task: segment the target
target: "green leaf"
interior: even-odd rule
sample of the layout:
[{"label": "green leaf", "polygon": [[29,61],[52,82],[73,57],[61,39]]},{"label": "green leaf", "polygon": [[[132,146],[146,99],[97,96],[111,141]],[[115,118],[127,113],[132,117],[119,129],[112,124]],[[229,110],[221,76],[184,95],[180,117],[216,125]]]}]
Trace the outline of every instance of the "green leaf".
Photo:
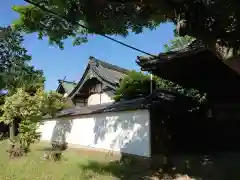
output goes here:
[{"label": "green leaf", "polygon": [[81,45],[82,43],[86,43],[88,41],[87,38],[88,37],[79,37],[75,38],[75,39],[73,43],[74,46]]},{"label": "green leaf", "polygon": [[[128,100],[133,99],[139,97],[144,97],[150,94],[151,79],[149,74],[145,74],[141,72],[134,71],[130,71],[126,76],[124,76],[119,85],[116,91],[115,95],[113,99],[116,101],[123,100]],[[164,88],[178,92],[181,94],[192,97],[200,102],[204,96],[204,95],[200,94],[197,90],[193,89],[186,89],[182,87],[179,85],[167,80],[154,76],[153,75],[152,82],[152,86],[153,90],[160,88]]]}]

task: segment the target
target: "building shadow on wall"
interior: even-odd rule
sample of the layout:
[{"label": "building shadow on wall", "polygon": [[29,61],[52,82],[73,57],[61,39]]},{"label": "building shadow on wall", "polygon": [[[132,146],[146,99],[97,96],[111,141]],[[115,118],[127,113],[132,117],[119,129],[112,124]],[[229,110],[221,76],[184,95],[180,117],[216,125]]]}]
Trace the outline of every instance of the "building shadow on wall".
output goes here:
[{"label": "building shadow on wall", "polygon": [[119,133],[117,137],[113,140],[111,144],[111,148],[118,146],[116,145],[120,145],[120,152],[122,153],[122,157],[126,157],[127,155],[124,156],[124,153],[128,154],[132,154],[148,156],[150,154],[149,143],[150,138],[149,133],[149,122],[147,121],[142,121],[141,115],[139,115],[137,110],[137,112],[133,114],[133,118],[129,119],[125,118],[121,118],[117,119],[114,125],[114,126],[119,127],[122,129],[122,133]]},{"label": "building shadow on wall", "polygon": [[110,145],[111,146],[106,148],[113,149],[120,148],[120,152],[124,152],[141,155],[145,155],[150,153],[148,148],[146,145],[148,146],[149,142],[149,126],[148,122],[143,122],[142,119],[139,114],[137,110],[134,114],[133,112],[131,117],[128,113],[119,113],[119,115],[115,115],[114,113],[107,113],[107,115],[103,115],[97,116],[95,117],[94,134],[94,142],[96,145],[99,141],[103,141],[107,139],[107,134],[111,134],[115,137],[111,140]]},{"label": "building shadow on wall", "polygon": [[94,131],[93,129],[94,133],[94,144],[97,144],[99,140],[102,141],[105,139],[105,136],[108,131],[107,122],[107,121],[106,117],[102,116],[98,118],[96,117],[94,117]]},{"label": "building shadow on wall", "polygon": [[[181,175],[186,175],[197,180],[240,180],[240,173],[239,169],[240,165],[240,154],[237,148],[231,148],[230,141],[234,141],[233,144],[236,144],[236,133],[233,133],[233,128],[227,128],[226,124],[222,125],[218,128],[217,122],[210,119],[204,119],[201,117],[190,116],[188,120],[178,121],[185,118],[175,118],[173,125],[169,120],[169,125],[174,133],[175,139],[172,140],[178,145],[173,148],[178,150],[167,154],[161,153],[155,155],[157,156],[152,156],[150,169],[142,166],[141,162],[132,160],[132,157],[122,152],[128,152],[132,149],[140,149],[139,152],[143,153],[141,146],[146,143],[144,126],[136,131],[134,129],[134,124],[138,124],[137,119],[127,117],[123,116],[116,118],[112,125],[107,118],[101,123],[97,121],[102,120],[96,118],[95,139],[104,139],[106,134],[112,129],[121,127],[123,131],[135,131],[129,140],[127,134],[118,135],[112,142],[111,147],[118,143],[121,147],[121,151],[122,155],[120,160],[103,163],[96,161],[91,161],[86,165],[81,165],[81,168],[102,174],[106,173],[111,174],[119,179],[125,180],[130,179],[149,179],[153,177],[160,179],[173,179]],[[230,133],[235,135],[228,136],[233,138],[228,138],[228,144],[225,136]],[[158,115],[156,119],[160,120]],[[213,144],[210,149],[210,143]],[[237,128],[236,123],[233,123]],[[226,132],[227,129],[232,129]],[[125,161],[126,158],[130,160]],[[148,126],[146,123],[145,128]],[[184,151],[178,151],[181,149]]]},{"label": "building shadow on wall", "polygon": [[52,132],[51,141],[51,143],[62,144],[66,144],[67,142],[67,135],[71,133],[72,128],[73,124],[73,121],[71,120],[57,120]]},{"label": "building shadow on wall", "polygon": [[112,91],[107,91],[105,92],[108,96],[109,97],[113,97],[114,96],[114,92]]},{"label": "building shadow on wall", "polygon": [[[129,178],[134,179],[139,179],[146,176],[150,175],[150,173],[143,164],[139,163],[139,161],[135,161],[132,154],[145,155],[149,155],[149,121],[143,121],[143,118],[139,117],[143,115],[137,111],[130,116],[129,113],[120,113],[116,116],[115,113],[107,113],[107,115],[96,116],[95,119],[94,134],[95,132],[94,141],[96,145],[99,141],[103,141],[107,139],[107,134],[112,133],[114,134],[114,138],[111,141],[109,148],[111,149],[120,148],[121,156],[119,160],[115,160],[108,163],[100,163],[97,161],[89,161],[87,165],[80,165],[82,169],[91,170],[95,172],[102,173],[110,173],[116,177],[124,180]],[[114,151],[110,151],[106,157],[107,161],[111,160],[112,153],[110,153]]]}]

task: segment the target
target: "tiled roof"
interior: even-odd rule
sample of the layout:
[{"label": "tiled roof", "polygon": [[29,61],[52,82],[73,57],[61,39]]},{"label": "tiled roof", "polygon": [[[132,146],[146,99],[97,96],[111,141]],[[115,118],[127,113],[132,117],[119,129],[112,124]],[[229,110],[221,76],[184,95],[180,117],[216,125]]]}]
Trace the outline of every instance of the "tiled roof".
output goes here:
[{"label": "tiled roof", "polygon": [[74,88],[75,88],[77,84],[75,82],[71,82],[63,80],[59,80],[59,84],[63,86],[61,87],[63,87],[65,92],[68,94],[70,94]]},{"label": "tiled roof", "polygon": [[69,96],[72,97],[78,92],[86,81],[88,77],[89,73],[96,77],[97,79],[105,84],[109,87],[114,90],[116,89],[119,82],[121,78],[123,78],[124,74],[125,76],[129,70],[125,69],[120,67],[103,61],[95,58],[91,56],[87,67],[81,79],[76,86]]},{"label": "tiled roof", "polygon": [[193,40],[192,42],[180,48],[171,50],[171,51],[163,53],[161,53],[155,56],[139,56],[136,63],[143,67],[151,64],[151,65],[159,63],[162,63],[173,59],[182,58],[192,55],[193,53],[197,53],[201,51],[203,51],[207,49],[206,45],[201,41],[199,40]]},{"label": "tiled roof", "polygon": [[100,66],[102,66],[109,69],[119,72],[124,73],[126,73],[130,70],[114,65],[109,63],[95,58],[95,57],[90,56],[90,59],[94,60],[98,63],[102,65]]},{"label": "tiled roof", "polygon": [[[74,108],[65,109],[59,112],[56,116],[59,117],[72,116],[81,115],[96,114],[108,112],[115,112],[132,110],[141,109],[148,109],[153,105],[154,105],[165,102],[179,102],[183,104],[181,107],[184,108],[187,106],[192,106],[195,102],[195,101],[189,97],[185,96],[173,91],[170,91],[166,89],[159,89],[147,97],[138,98],[131,100],[125,100],[117,102],[103,104],[87,106],[79,107],[72,107]],[[50,117],[45,117],[45,119],[49,118]]]},{"label": "tiled roof", "polygon": [[114,85],[114,84],[118,84],[120,79],[126,74],[129,70],[122,68],[118,66],[114,65],[111,64],[97,59],[93,57],[90,57],[91,69],[100,77],[104,80]]},{"label": "tiled roof", "polygon": [[162,53],[155,57],[138,57],[137,63],[141,66],[142,70],[150,72],[158,76],[172,81],[185,87],[190,88],[194,88],[198,90],[203,93],[207,93],[210,100],[215,101],[215,102],[222,101],[239,101],[240,97],[239,92],[240,88],[239,85],[240,81],[240,77],[238,73],[233,70],[228,66],[222,62],[222,60],[203,43],[198,40],[196,40],[188,45],[182,48],[171,51],[166,53]]}]

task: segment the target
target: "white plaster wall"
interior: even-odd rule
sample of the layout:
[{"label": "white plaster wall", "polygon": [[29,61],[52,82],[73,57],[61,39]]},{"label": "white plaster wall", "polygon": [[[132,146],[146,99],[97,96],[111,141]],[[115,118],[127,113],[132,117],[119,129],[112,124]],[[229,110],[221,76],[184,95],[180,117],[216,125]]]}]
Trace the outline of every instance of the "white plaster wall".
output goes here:
[{"label": "white plaster wall", "polygon": [[142,156],[150,157],[149,115],[148,110],[139,110],[135,111],[128,111],[112,113],[105,113],[99,114],[92,116],[86,116],[78,118],[71,118],[59,119],[51,121],[47,121],[42,125],[40,126],[39,131],[42,132],[41,140],[56,141],[66,141],[70,144],[74,144],[77,145],[116,151],[121,152]]},{"label": "white plaster wall", "polygon": [[53,130],[56,124],[56,120],[48,120],[50,121],[46,121],[41,125],[40,126],[38,130],[38,131],[42,133],[41,136],[41,140],[51,140]]},{"label": "white plaster wall", "polygon": [[113,100],[110,95],[104,92],[104,93],[93,94],[89,96],[88,101],[88,105],[94,105],[106,103],[113,102]]}]

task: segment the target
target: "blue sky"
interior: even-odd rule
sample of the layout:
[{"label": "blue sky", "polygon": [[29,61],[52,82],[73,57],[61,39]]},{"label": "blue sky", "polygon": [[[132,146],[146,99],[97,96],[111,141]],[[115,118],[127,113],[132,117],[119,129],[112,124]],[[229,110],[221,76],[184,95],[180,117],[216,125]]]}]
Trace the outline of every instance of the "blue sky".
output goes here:
[{"label": "blue sky", "polygon": [[[88,43],[78,46],[72,46],[72,40],[65,40],[65,49],[61,51],[58,47],[50,46],[47,39],[42,40],[38,40],[36,34],[25,35],[24,46],[32,57],[32,64],[38,69],[42,69],[46,77],[46,90],[55,90],[58,84],[57,80],[66,77],[67,80],[73,80],[77,81],[80,79],[88,60],[89,56],[93,56],[104,61],[121,66],[125,68],[139,70],[139,68],[135,62],[137,56],[144,55],[140,53],[130,49],[97,35],[91,36]],[[126,38],[118,37],[113,37],[118,40],[153,54],[157,54],[163,50],[163,45],[169,42],[173,37],[173,24],[162,24],[160,27],[152,31],[147,30],[143,33],[139,35],[131,34]],[[11,9],[12,5],[23,4],[23,0],[5,0],[1,2],[0,11],[0,26],[8,26],[12,21],[19,16]]]}]

